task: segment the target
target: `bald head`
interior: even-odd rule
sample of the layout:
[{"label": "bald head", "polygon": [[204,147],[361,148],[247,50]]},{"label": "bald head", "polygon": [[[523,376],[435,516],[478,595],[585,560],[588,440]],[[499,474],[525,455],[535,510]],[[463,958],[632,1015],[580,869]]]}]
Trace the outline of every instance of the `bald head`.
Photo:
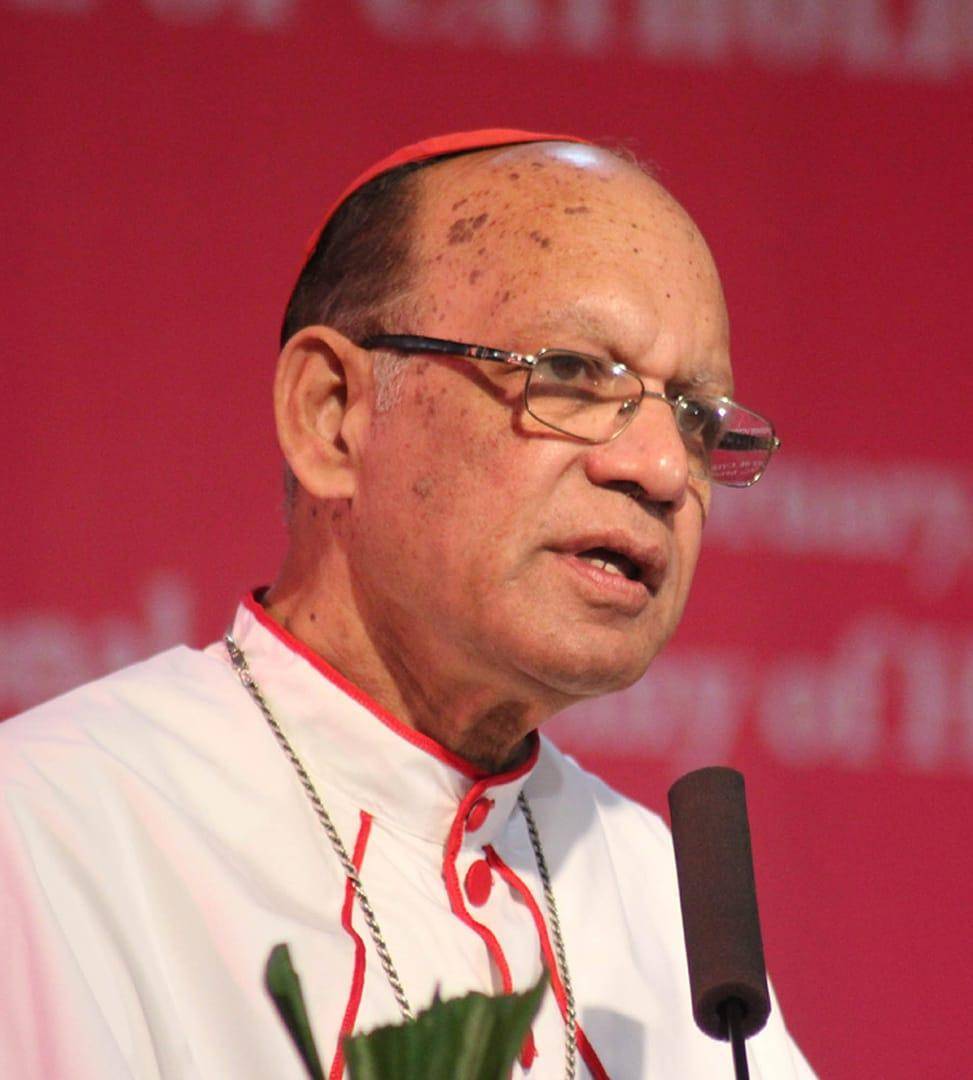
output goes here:
[{"label": "bald head", "polygon": [[[588,145],[548,142],[489,149],[437,164],[423,172],[412,224],[411,260],[414,285],[400,314],[405,320],[396,330],[467,340],[470,324],[492,325],[502,313],[540,336],[477,343],[530,352],[546,344],[562,344],[566,322],[578,331],[597,331],[606,320],[613,320],[623,296],[605,286],[604,253],[624,256],[630,273],[649,286],[639,294],[640,310],[633,312],[629,355],[659,334],[680,338],[694,350],[689,362],[696,382],[718,377],[728,391],[728,371],[712,371],[711,358],[725,359],[728,328],[718,275],[707,245],[690,217],[665,189],[636,165],[606,150]],[[577,283],[567,306],[560,286],[566,275]]]},{"label": "bald head", "polygon": [[[407,163],[371,179],[349,197],[333,212],[303,267],[288,304],[281,330],[281,346],[301,327],[321,323],[332,325],[356,340],[387,327],[390,306],[415,290],[417,262],[416,242],[423,227],[416,217],[421,202],[458,203],[457,211],[474,198],[502,192],[505,183],[516,185],[521,202],[533,192],[536,210],[549,207],[554,193],[563,197],[565,215],[590,213],[584,197],[571,206],[571,179],[576,189],[588,177],[598,176],[600,183],[610,182],[611,176],[628,174],[651,182],[644,171],[620,153],[584,144],[565,142],[533,142],[478,151],[468,151]],[[478,214],[456,213],[451,221],[450,244],[459,244],[474,237],[484,222]]]}]

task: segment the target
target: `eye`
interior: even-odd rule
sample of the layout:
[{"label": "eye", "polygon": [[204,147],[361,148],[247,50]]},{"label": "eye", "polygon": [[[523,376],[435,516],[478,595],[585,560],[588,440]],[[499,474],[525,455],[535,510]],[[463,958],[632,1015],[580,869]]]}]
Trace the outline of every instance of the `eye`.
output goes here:
[{"label": "eye", "polygon": [[679,398],[677,404],[677,410],[680,428],[684,434],[696,435],[702,432],[711,418],[712,410],[703,402],[695,399]]},{"label": "eye", "polygon": [[719,443],[724,427],[727,410],[721,401],[714,400],[679,398],[676,405],[676,411],[679,427],[683,434],[700,442],[708,449],[712,449]]},{"label": "eye", "polygon": [[589,382],[597,381],[599,373],[597,366],[587,358],[577,354],[569,353],[557,353],[545,356],[544,360],[552,376],[559,381],[566,383],[581,381]]}]

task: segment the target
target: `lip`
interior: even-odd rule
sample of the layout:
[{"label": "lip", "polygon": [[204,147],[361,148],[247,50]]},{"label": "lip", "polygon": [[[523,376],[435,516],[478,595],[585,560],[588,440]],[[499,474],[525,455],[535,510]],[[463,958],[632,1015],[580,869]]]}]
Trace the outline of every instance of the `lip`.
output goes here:
[{"label": "lip", "polygon": [[[554,545],[552,550],[593,589],[609,598],[615,598],[627,607],[636,606],[640,608],[657,593],[664,579],[668,563],[665,551],[661,546],[641,539],[624,530],[601,530],[576,536],[565,542]],[[581,553],[595,548],[606,548],[622,554],[634,564],[638,571],[638,577],[634,580],[596,567],[579,557]]]}]

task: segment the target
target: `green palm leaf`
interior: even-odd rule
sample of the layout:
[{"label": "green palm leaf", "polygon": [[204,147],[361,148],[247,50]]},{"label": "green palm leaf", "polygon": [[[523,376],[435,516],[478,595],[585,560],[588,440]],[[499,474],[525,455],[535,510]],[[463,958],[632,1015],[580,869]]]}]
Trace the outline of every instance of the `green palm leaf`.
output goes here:
[{"label": "green palm leaf", "polygon": [[[521,994],[490,996],[475,992],[447,1002],[437,1001],[410,1022],[382,1027],[370,1033],[346,1038],[343,1045],[351,1080],[505,1080],[528,1033],[549,981],[546,970],[534,987]],[[279,944],[270,952],[265,971],[265,985],[312,1080],[324,1080],[300,985],[286,944]]]},{"label": "green palm leaf", "polygon": [[380,1028],[368,1034],[345,1039],[345,1054],[352,1080],[504,1080],[520,1051],[540,1004],[547,982],[546,971],[535,986],[522,994],[511,994],[494,997],[475,992],[446,1002],[437,1001],[412,1022]]}]

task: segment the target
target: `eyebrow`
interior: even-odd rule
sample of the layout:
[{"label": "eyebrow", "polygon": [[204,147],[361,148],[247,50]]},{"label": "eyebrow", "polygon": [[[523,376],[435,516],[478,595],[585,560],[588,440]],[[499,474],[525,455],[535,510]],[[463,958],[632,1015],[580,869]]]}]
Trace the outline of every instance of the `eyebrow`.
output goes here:
[{"label": "eyebrow", "polygon": [[[625,355],[621,355],[607,344],[612,338],[607,322],[596,312],[586,311],[576,305],[571,305],[542,317],[530,328],[538,330],[542,334],[549,332],[555,336],[559,330],[564,330],[566,324],[591,339],[605,343],[605,347],[614,359],[619,360],[637,374],[641,374]],[[669,381],[672,387],[681,390],[698,390],[703,387],[718,396],[732,397],[734,390],[732,375],[729,379],[724,375],[719,375],[707,366],[697,365],[691,367],[689,371]],[[564,347],[560,342],[552,341],[548,347]],[[537,347],[548,343],[540,342]]]},{"label": "eyebrow", "polygon": [[573,324],[575,329],[590,337],[608,341],[609,336],[607,326],[603,319],[596,314],[579,309],[576,305],[571,305],[562,309],[557,310],[540,319],[536,325],[539,330],[555,333],[567,324]]},{"label": "eyebrow", "polygon": [[708,369],[700,368],[690,373],[688,377],[684,376],[671,380],[672,387],[679,390],[709,390],[709,395],[722,396],[732,398],[734,391],[733,381],[716,375]]}]

